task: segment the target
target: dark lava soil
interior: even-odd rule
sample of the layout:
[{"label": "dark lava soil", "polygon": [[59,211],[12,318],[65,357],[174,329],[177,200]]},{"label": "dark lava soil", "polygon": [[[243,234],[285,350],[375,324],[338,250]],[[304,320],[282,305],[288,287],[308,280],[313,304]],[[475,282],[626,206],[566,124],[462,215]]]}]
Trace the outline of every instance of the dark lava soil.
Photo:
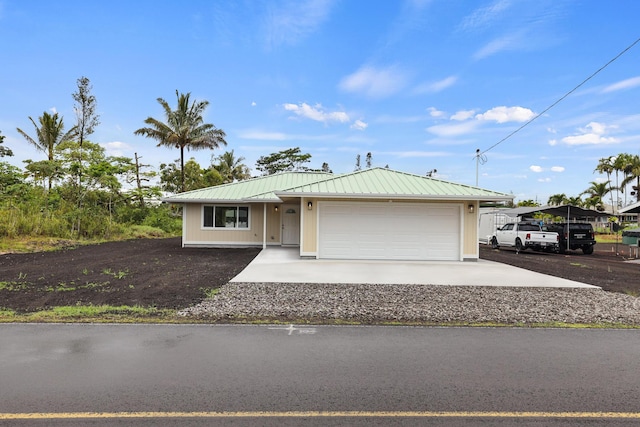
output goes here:
[{"label": "dark lava soil", "polygon": [[26,312],[60,306],[83,304],[118,306],[122,305],[178,309],[190,306],[202,300],[206,290],[220,287],[240,272],[260,252],[258,248],[218,249],[182,248],[180,238],[164,239],[142,239],[83,246],[56,251],[21,254],[0,254],[0,308]]},{"label": "dark lava soil", "polygon": [[598,286],[607,291],[627,293],[634,295],[640,295],[640,262],[629,262],[630,254],[630,249],[628,245],[602,244],[596,244],[592,255],[584,255],[581,250],[569,251],[565,254],[538,252],[528,250],[516,253],[514,249],[507,248],[495,250],[488,246],[480,245],[480,258],[503,263],[538,272],[580,282]]},{"label": "dark lava soil", "polygon": [[[58,306],[84,304],[117,306],[121,305],[181,309],[195,304],[205,298],[205,291],[222,286],[241,271],[261,250],[256,248],[230,249],[207,249],[181,248],[180,238],[165,239],[143,239],[83,246],[50,252],[0,255],[0,308],[28,312]],[[494,250],[484,245],[480,245],[480,258],[509,264],[531,270],[598,286],[610,291],[640,294],[640,264],[626,262],[624,255],[628,255],[628,247],[618,246],[620,255],[616,255],[615,245],[598,245],[593,255],[584,255],[579,251],[562,255],[526,251],[518,254],[508,249]]]}]

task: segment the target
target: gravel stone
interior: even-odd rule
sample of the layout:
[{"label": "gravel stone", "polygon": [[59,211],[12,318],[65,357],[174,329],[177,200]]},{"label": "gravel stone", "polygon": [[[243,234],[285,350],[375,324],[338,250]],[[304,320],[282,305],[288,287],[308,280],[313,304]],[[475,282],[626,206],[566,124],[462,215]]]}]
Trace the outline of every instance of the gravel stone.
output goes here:
[{"label": "gravel stone", "polygon": [[626,294],[607,292],[600,289],[460,286],[425,285],[349,284],[234,283],[230,283],[221,287],[219,293],[195,306],[182,310],[179,315],[196,319],[227,321],[255,319],[286,321],[377,323],[389,322],[443,324],[490,323],[513,324],[534,324],[560,322],[582,324],[612,324],[640,325],[640,299]]}]

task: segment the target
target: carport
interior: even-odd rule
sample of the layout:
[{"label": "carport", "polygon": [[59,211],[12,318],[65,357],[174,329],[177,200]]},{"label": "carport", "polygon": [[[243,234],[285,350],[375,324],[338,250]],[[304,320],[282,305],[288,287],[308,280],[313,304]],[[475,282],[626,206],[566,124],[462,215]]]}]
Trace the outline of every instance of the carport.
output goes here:
[{"label": "carport", "polygon": [[567,222],[576,221],[585,221],[596,220],[597,218],[608,217],[612,214],[591,209],[586,209],[578,206],[567,204],[563,205],[553,206],[549,205],[533,207],[520,207],[511,209],[501,210],[499,212],[512,217],[520,217],[524,219],[533,219],[535,214],[540,213],[564,218]]}]

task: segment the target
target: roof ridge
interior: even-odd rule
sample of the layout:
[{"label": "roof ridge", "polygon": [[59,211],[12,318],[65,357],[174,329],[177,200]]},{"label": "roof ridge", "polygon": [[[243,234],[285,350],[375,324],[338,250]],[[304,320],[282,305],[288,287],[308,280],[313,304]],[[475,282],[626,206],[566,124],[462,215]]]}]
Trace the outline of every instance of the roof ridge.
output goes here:
[{"label": "roof ridge", "polygon": [[[300,173],[301,174],[326,174],[333,175],[329,172],[317,171],[281,171],[274,174],[265,175],[261,175],[238,181],[220,184],[187,191],[173,194],[176,195],[189,195],[187,194],[198,192],[212,188],[222,188],[231,186],[236,185],[243,182],[254,181],[265,179],[273,178],[280,175]],[[265,194],[269,192],[269,191],[260,193],[256,195]]]}]

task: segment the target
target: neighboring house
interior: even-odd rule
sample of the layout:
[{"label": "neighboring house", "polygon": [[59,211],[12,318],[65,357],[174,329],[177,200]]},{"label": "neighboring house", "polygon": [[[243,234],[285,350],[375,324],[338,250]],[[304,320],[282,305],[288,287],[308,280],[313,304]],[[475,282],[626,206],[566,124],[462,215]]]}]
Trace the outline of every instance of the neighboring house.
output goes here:
[{"label": "neighboring house", "polygon": [[478,209],[480,201],[506,201],[514,199],[511,195],[382,168],[373,168],[340,175],[309,172],[286,172],[178,194],[162,199],[166,202],[184,204],[182,247],[262,246],[272,245],[300,247],[300,256],[333,259],[412,260],[477,260],[479,256],[478,243]]}]

